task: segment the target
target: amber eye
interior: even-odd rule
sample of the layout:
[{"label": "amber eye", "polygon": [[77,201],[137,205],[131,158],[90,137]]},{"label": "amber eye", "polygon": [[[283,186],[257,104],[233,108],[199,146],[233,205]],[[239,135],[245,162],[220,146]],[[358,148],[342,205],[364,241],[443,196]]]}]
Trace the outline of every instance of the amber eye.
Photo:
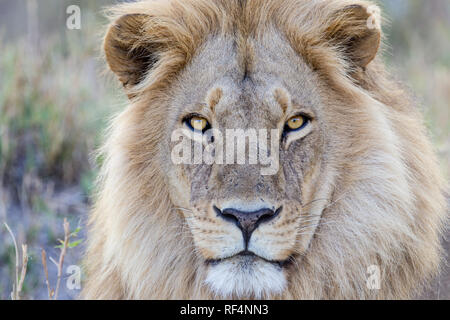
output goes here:
[{"label": "amber eye", "polygon": [[203,132],[207,130],[210,126],[208,121],[204,118],[199,116],[194,116],[196,115],[189,117],[184,120],[187,125],[192,129],[190,130],[196,131]]},{"label": "amber eye", "polygon": [[310,120],[305,116],[301,115],[297,115],[289,119],[286,123],[286,130],[289,131],[293,131],[302,129],[307,123]]}]

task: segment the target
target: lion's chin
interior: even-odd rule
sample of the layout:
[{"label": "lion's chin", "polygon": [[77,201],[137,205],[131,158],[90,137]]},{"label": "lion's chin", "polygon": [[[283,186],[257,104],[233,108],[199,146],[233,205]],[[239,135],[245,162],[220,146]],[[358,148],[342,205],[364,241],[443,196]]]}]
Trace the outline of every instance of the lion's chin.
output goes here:
[{"label": "lion's chin", "polygon": [[205,282],[216,295],[223,298],[252,298],[259,299],[279,295],[285,290],[287,283],[283,269],[279,264],[266,261],[255,256],[239,255],[210,264]]}]

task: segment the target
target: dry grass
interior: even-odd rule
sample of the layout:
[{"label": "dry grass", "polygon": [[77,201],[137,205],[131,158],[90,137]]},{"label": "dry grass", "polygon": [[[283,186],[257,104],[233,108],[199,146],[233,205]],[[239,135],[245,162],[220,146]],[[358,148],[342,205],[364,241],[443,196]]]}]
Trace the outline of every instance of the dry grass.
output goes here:
[{"label": "dry grass", "polygon": [[380,1],[390,15],[390,24],[384,29],[387,31],[389,48],[385,54],[392,74],[408,86],[415,96],[419,106],[424,111],[426,123],[437,150],[444,174],[449,180],[450,176],[450,32],[450,2],[446,0],[425,1],[419,0],[399,1],[392,0],[388,1]]},{"label": "dry grass", "polygon": [[[21,296],[21,293],[27,270],[28,262],[27,244],[22,244],[22,265],[19,264],[19,252],[17,242],[13,232],[10,228],[7,223],[4,223],[5,228],[6,228],[11,236],[14,244],[16,265],[15,263],[15,276],[13,285],[13,289],[11,293],[11,300],[20,300]],[[21,269],[20,276],[19,275],[19,269]]]},{"label": "dry grass", "polygon": [[[29,259],[27,276],[23,282],[22,299],[36,298],[45,299],[47,295],[44,272],[40,264],[41,250],[45,249],[49,256],[57,256],[56,242],[61,232],[60,224],[66,216],[72,225],[84,225],[90,195],[97,168],[93,155],[101,139],[102,130],[124,98],[116,88],[100,75],[103,71],[103,63],[98,57],[98,40],[91,29],[99,22],[91,21],[92,26],[75,34],[68,34],[65,46],[59,37],[50,35],[39,40],[39,47],[30,46],[23,38],[12,41],[0,40],[2,51],[0,57],[0,224],[6,221],[15,232],[18,243],[27,243]],[[0,240],[4,245],[0,246],[0,299],[10,299],[15,271],[15,248],[5,228],[0,228]],[[69,251],[66,257],[67,265],[79,264],[83,247]],[[67,290],[62,284],[59,298],[67,299],[75,297],[79,292]],[[57,281],[57,268],[52,262],[49,266],[50,283]],[[60,283],[67,274],[60,269]]]}]

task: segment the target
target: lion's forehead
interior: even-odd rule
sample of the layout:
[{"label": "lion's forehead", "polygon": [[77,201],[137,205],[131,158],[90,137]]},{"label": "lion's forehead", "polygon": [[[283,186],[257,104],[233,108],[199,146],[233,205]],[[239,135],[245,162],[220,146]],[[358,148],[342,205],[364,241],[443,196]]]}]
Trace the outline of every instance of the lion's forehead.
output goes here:
[{"label": "lion's forehead", "polygon": [[[194,53],[192,59],[186,68],[182,70],[173,87],[173,104],[178,108],[178,112],[186,112],[186,107],[205,102],[209,92],[215,89],[223,90],[220,101],[214,110],[216,116],[224,121],[227,126],[234,127],[238,124],[245,127],[250,119],[254,125],[269,126],[278,120],[282,114],[279,106],[271,101],[275,90],[281,88],[287,92],[295,104],[313,106],[320,106],[320,96],[317,91],[318,83],[317,75],[313,73],[302,57],[294,50],[283,36],[275,32],[267,32],[264,36],[246,39],[246,46],[236,45],[237,39],[227,36],[219,36],[207,39],[201,48]],[[226,121],[228,117],[232,117],[231,121]]]}]

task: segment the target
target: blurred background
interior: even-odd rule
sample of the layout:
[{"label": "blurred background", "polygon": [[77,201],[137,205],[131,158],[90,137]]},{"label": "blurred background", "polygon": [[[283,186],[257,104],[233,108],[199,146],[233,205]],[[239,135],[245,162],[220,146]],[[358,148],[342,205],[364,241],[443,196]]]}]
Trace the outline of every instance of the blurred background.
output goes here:
[{"label": "blurred background", "polygon": [[[66,268],[70,265],[81,265],[81,257],[84,249],[85,227],[93,184],[98,167],[94,152],[102,140],[102,134],[110,118],[127,103],[118,83],[104,75],[105,65],[100,52],[102,33],[106,22],[101,8],[120,1],[100,0],[0,0],[0,299],[9,299],[15,276],[15,251],[12,239],[2,223],[7,222],[15,235],[18,244],[28,243],[28,270],[21,295],[23,299],[48,299],[48,294],[41,259],[41,250],[45,249],[48,256],[58,259],[60,252],[58,240],[64,238],[63,219],[68,218],[71,231],[79,229],[73,247],[69,248],[65,258],[62,282],[58,298],[69,299],[76,298],[80,290],[66,288]],[[419,106],[423,111],[430,134],[440,159],[442,170],[448,180],[450,173],[450,0],[384,0],[376,1],[382,8],[388,22],[384,27],[387,46],[383,56],[395,78],[402,81],[413,93]],[[69,5],[78,5],[81,10],[81,29],[69,30],[66,25],[67,15],[66,10]],[[57,268],[53,263],[48,262],[49,283],[55,287]]]}]

